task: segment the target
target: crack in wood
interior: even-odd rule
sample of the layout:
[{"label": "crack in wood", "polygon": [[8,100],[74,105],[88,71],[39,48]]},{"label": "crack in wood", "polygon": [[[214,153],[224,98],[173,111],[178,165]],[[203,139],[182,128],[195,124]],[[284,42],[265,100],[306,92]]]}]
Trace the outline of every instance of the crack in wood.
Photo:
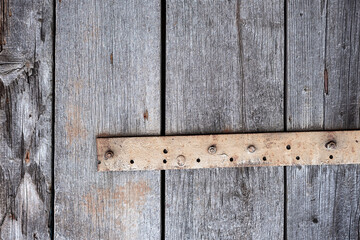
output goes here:
[{"label": "crack in wood", "polygon": [[1,9],[0,10],[0,53],[3,49],[3,45],[7,44],[6,43],[6,37],[8,30],[8,16],[12,15],[11,14],[9,10],[9,0],[1,0],[0,5]]}]

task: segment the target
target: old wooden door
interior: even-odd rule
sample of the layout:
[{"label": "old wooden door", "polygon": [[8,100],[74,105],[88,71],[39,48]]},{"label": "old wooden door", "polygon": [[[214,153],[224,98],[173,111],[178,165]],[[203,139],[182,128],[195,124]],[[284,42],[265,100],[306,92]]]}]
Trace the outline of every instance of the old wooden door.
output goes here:
[{"label": "old wooden door", "polygon": [[71,0],[0,0],[0,31],[0,239],[307,239],[359,239],[360,170],[358,166],[273,167],[98,173],[95,140],[97,136],[129,136],[320,130],[359,129],[360,82],[360,3],[355,0],[272,0],[256,1],[234,0],[144,0],[105,1]]}]

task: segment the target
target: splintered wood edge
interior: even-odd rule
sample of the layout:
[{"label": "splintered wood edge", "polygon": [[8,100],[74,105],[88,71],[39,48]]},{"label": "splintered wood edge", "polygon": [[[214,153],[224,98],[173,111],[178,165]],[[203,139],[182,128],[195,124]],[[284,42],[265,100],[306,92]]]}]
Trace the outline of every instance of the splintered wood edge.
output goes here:
[{"label": "splintered wood edge", "polygon": [[182,136],[136,137],[102,138],[97,138],[97,149],[98,171],[126,171],[149,170],[188,169],[213,168],[267,166],[319,165],[354,164],[360,164],[359,147],[360,131],[335,131],[327,132],[295,132],[240,134],[212,135]]}]

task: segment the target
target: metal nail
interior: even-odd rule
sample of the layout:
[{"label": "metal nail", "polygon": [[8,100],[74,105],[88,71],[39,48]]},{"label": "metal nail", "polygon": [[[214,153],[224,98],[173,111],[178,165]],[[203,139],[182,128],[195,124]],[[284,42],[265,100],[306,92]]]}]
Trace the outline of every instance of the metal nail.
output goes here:
[{"label": "metal nail", "polygon": [[326,144],[326,148],[329,149],[335,149],[336,147],[336,142],[332,141],[330,141]]},{"label": "metal nail", "polygon": [[177,161],[178,165],[182,167],[183,166],[185,165],[186,160],[185,156],[181,155],[177,156]]},{"label": "metal nail", "polygon": [[109,150],[105,153],[105,159],[108,159],[113,157],[114,155],[113,151]]},{"label": "metal nail", "polygon": [[249,145],[247,149],[250,153],[254,153],[256,150],[256,149],[254,145],[250,145],[250,147]]},{"label": "metal nail", "polygon": [[211,154],[215,154],[217,150],[216,146],[214,145],[213,145],[208,148],[208,152]]}]

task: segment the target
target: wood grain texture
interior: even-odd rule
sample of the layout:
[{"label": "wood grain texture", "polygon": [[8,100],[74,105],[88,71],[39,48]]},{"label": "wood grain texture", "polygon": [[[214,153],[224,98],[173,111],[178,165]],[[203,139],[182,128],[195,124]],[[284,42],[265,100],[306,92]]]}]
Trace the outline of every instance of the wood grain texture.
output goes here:
[{"label": "wood grain texture", "polygon": [[262,133],[223,134],[179,136],[133,137],[123,137],[97,138],[98,171],[129,171],[183,169],[218,168],[251,167],[264,166],[262,167],[300,165],[327,165],[350,164],[360,164],[360,151],[359,147],[360,131],[355,130],[351,131],[286,132]]},{"label": "wood grain texture", "polygon": [[53,1],[1,0],[0,6],[0,140],[0,239],[50,239],[51,225],[51,198],[52,178],[51,174],[52,160],[52,92],[53,52]]},{"label": "wood grain texture", "polygon": [[[359,123],[360,37],[360,5],[358,1],[344,0],[339,1],[329,0],[327,1],[316,1],[311,3],[307,1],[288,1],[287,56],[287,77],[288,81],[287,90],[287,130],[332,129],[352,129],[359,128]],[[358,239],[360,229],[359,225],[360,217],[359,209],[360,183],[360,168],[356,166],[324,166],[320,167],[294,167],[288,168],[287,183],[288,202],[287,215],[287,239]]]},{"label": "wood grain texture", "polygon": [[63,0],[56,3],[56,109],[55,178],[55,239],[160,239],[160,176],[159,171],[130,173],[97,173],[96,136],[119,135],[160,134],[160,2],[135,0],[119,1],[93,1],[79,0],[75,1]]},{"label": "wood grain texture", "polygon": [[[283,131],[283,86],[284,6],[283,1],[268,0],[255,2],[239,1],[192,1],[188,2],[169,0],[166,6],[166,45],[166,134],[195,134],[256,131]],[[166,203],[165,234],[168,239],[232,239],[236,238],[279,239],[283,237],[284,194],[283,181],[283,168],[231,168],[229,169],[195,170],[182,171],[174,170],[166,172]]]}]

